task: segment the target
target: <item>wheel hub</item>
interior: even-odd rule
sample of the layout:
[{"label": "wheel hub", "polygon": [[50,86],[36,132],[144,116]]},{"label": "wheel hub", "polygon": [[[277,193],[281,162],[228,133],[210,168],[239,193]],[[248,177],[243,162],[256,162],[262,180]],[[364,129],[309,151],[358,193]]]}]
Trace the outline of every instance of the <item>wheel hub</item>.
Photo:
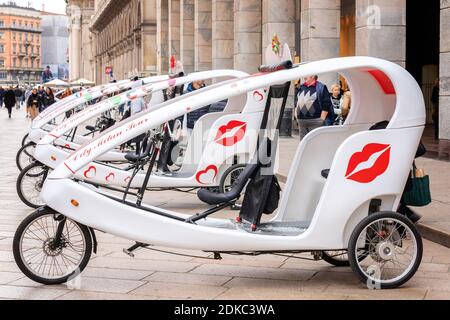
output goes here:
[{"label": "wheel hub", "polygon": [[381,259],[385,261],[389,261],[393,259],[394,257],[395,250],[394,246],[392,242],[382,242],[378,244],[377,249],[377,254]]},{"label": "wheel hub", "polygon": [[44,242],[43,249],[44,251],[48,256],[55,257],[61,254],[62,251],[65,246],[65,243],[62,239],[60,242],[59,246],[57,246],[55,245],[55,241],[52,237]]}]

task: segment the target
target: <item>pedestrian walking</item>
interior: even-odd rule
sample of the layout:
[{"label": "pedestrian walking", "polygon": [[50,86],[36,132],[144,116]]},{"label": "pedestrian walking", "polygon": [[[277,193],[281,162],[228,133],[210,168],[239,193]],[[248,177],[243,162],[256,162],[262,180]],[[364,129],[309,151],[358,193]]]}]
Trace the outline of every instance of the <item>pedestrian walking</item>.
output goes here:
[{"label": "pedestrian walking", "polygon": [[37,88],[33,88],[32,92],[30,96],[27,101],[27,108],[29,108],[31,121],[32,120],[34,120],[38,115],[39,114],[42,102],[40,101],[42,101],[39,95],[38,90]]},{"label": "pedestrian walking", "polygon": [[15,92],[16,100],[16,109],[19,110],[21,106],[20,104],[23,96],[23,92],[22,89],[18,86],[17,86],[14,92]]},{"label": "pedestrian walking", "polygon": [[439,138],[439,79],[438,77],[435,81],[433,88],[432,93],[431,101],[433,105],[433,112],[432,117],[434,125],[434,129],[435,139],[438,140]]},{"label": "pedestrian walking", "polygon": [[15,89],[11,86],[8,91],[6,91],[4,98],[4,102],[6,107],[8,111],[9,118],[11,118],[12,112],[12,110],[16,103],[16,96],[14,90]]},{"label": "pedestrian walking", "polygon": [[299,124],[300,134],[300,138],[301,140],[310,132],[325,125],[332,125],[334,121],[334,110],[330,98],[330,94],[326,85],[318,81],[318,76],[310,76],[305,78],[305,82],[297,88],[296,99],[296,107],[294,115]]},{"label": "pedestrian walking", "polygon": [[24,95],[25,102],[26,108],[26,118],[31,118],[31,110],[30,106],[28,106],[27,102],[32,93],[32,89],[31,87],[27,87],[27,89]]},{"label": "pedestrian walking", "polygon": [[5,93],[6,92],[4,88],[1,85],[0,87],[0,108],[3,108],[4,99]]}]

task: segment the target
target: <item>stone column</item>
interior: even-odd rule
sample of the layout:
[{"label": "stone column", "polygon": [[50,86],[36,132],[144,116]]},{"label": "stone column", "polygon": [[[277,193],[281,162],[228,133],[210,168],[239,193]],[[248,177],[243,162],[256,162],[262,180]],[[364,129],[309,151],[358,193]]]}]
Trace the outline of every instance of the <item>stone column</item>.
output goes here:
[{"label": "stone column", "polygon": [[168,18],[168,22],[169,26],[168,25],[169,32],[168,36],[169,46],[169,57],[175,56],[176,60],[180,60],[180,0],[169,0],[168,12],[169,12]]},{"label": "stone column", "polygon": [[194,0],[180,0],[180,31],[181,35],[180,44],[180,58],[184,66],[185,73],[190,73],[194,71],[194,23],[195,19],[194,8]]},{"label": "stone column", "polygon": [[195,0],[195,11],[194,18],[195,16],[194,29],[194,67],[195,71],[211,70],[212,66],[212,5],[211,0]]},{"label": "stone column", "polygon": [[440,114],[440,139],[450,140],[450,1],[441,1],[440,26],[440,77],[440,100],[439,104]]},{"label": "stone column", "polygon": [[255,73],[261,64],[261,57],[262,47],[261,43],[262,39],[262,31],[261,22],[262,0],[234,0],[234,67],[235,69],[251,73]]},{"label": "stone column", "polygon": [[356,55],[365,55],[377,57],[392,61],[404,67],[405,67],[406,55],[406,0],[356,0]]},{"label": "stone column", "polygon": [[[287,43],[289,46],[293,56],[295,49],[295,36],[296,0],[275,1],[267,0],[263,0],[262,5],[262,49],[263,55],[266,48],[272,43],[272,39],[274,35],[278,36],[282,44]],[[263,63],[267,63],[264,60]]]},{"label": "stone column", "polygon": [[81,56],[81,14],[77,14],[72,16],[71,36],[70,57],[70,76],[72,81],[80,78]]},{"label": "stone column", "polygon": [[[340,0],[301,0],[301,61],[314,61],[323,59],[339,57],[340,43]],[[337,74],[322,75],[319,80],[329,86],[337,82],[338,78]]]},{"label": "stone column", "polygon": [[233,69],[234,36],[234,17],[233,12],[234,0],[212,0],[212,69]]},{"label": "stone column", "polygon": [[[157,69],[159,74],[167,74],[169,66],[169,59],[168,55],[169,51],[168,40],[168,0],[157,0],[157,11],[156,9],[157,17],[157,30],[156,34],[157,38],[157,46],[158,50],[157,59]],[[145,52],[146,43],[144,43],[143,49]]]},{"label": "stone column", "polygon": [[[263,53],[262,63],[266,63],[264,55],[267,47],[271,46],[274,35],[277,35],[282,44],[287,43],[291,50],[291,54],[294,55],[295,47],[295,33],[296,11],[296,1],[294,0],[275,1],[267,0],[262,0],[262,55]],[[281,126],[280,135],[285,136],[290,136],[292,131],[292,110],[294,106],[294,86],[291,86],[291,90],[287,105]]]}]

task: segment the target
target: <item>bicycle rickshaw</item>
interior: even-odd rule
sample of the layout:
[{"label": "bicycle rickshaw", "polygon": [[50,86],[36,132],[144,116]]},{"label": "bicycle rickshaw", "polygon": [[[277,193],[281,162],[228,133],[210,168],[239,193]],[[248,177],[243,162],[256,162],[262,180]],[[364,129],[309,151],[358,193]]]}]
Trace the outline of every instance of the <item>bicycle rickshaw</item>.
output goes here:
[{"label": "bicycle rickshaw", "polygon": [[[347,57],[314,62],[292,66],[289,62],[268,68],[262,68],[260,73],[191,94],[188,107],[184,98],[174,99],[153,112],[134,117],[112,128],[70,156],[49,175],[42,191],[42,196],[47,205],[26,218],[16,232],[14,243],[14,256],[21,270],[30,278],[41,283],[52,284],[65,282],[85,268],[95,247],[95,229],[137,242],[129,251],[144,247],[159,246],[212,252],[217,260],[224,254],[291,254],[310,252],[318,259],[323,251],[346,250],[353,270],[361,280],[376,288],[393,288],[403,285],[416,273],[421,261],[423,248],[421,238],[414,224],[396,212],[424,129],[425,117],[424,99],[418,84],[406,70],[391,62],[369,57]],[[251,92],[261,87],[269,91],[263,118],[257,153],[227,193],[216,193],[201,189],[198,196],[213,207],[203,213],[192,215],[166,210],[145,204],[138,198],[136,202],[77,180],[74,175],[88,171],[97,158],[122,143],[185,113],[187,108],[194,110],[205,105]],[[276,195],[272,165],[276,154],[276,134],[291,81],[310,75],[330,73],[339,73],[346,78],[353,93],[353,105],[345,124],[340,127],[323,127],[310,132],[300,143],[279,203]],[[238,220],[213,218],[213,214],[237,202],[245,185],[246,189],[241,211]],[[36,239],[27,236],[28,231],[45,223],[50,226],[47,236]],[[279,207],[273,218],[266,222],[261,222],[262,215]],[[375,124],[389,120],[385,128],[373,130]],[[71,263],[64,262],[65,253],[72,255]]]}]

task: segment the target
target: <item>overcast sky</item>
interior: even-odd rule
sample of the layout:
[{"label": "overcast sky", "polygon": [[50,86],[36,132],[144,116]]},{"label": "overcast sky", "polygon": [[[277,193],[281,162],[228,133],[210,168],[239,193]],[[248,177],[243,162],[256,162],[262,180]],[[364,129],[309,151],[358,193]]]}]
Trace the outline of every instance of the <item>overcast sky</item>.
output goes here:
[{"label": "overcast sky", "polygon": [[[21,6],[28,6],[29,2],[32,8],[33,7],[36,9],[41,10],[44,3],[45,7],[45,11],[63,14],[65,14],[65,12],[66,4],[64,0],[15,0],[16,3]],[[7,0],[0,0],[0,3],[6,3],[9,1]]]}]

